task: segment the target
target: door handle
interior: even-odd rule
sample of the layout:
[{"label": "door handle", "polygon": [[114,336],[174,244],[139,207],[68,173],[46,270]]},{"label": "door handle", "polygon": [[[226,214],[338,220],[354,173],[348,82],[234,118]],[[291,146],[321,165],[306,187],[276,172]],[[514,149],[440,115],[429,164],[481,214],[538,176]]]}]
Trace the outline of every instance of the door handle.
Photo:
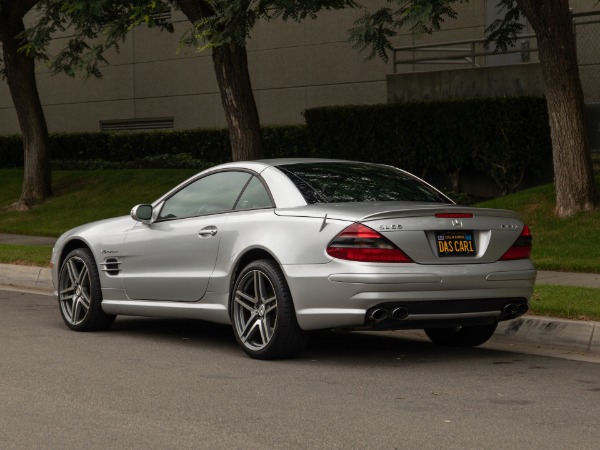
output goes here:
[{"label": "door handle", "polygon": [[198,234],[201,237],[215,236],[216,235],[218,230],[217,227],[213,226],[209,226],[200,230]]}]

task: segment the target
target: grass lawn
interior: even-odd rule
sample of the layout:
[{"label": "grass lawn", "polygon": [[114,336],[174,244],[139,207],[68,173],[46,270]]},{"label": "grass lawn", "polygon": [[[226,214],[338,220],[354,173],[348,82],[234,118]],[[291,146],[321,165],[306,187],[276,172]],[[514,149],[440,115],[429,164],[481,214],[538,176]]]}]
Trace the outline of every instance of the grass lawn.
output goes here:
[{"label": "grass lawn", "polygon": [[569,286],[557,286],[540,284],[535,286],[535,291],[530,303],[530,314],[557,317],[578,320],[600,320],[600,289]]},{"label": "grass lawn", "polygon": [[[554,215],[555,203],[555,191],[553,185],[544,185],[478,204],[477,206],[507,209],[519,212],[526,223],[530,226],[533,236],[533,246],[532,259],[538,269],[579,272],[600,273],[600,210],[590,213],[581,213],[569,218],[560,219]],[[598,192],[600,192],[600,175],[596,179]]]},{"label": "grass lawn", "polygon": [[52,246],[30,246],[6,244],[0,244],[0,263],[9,264],[29,265],[45,267],[49,266],[52,250]]},{"label": "grass lawn", "polygon": [[196,172],[190,169],[139,169],[88,171],[53,171],[53,197],[27,212],[14,212],[2,210],[17,201],[20,195],[22,180],[22,169],[0,169],[0,232],[18,234],[57,237],[65,231],[76,226],[96,220],[129,214],[132,207],[137,204],[151,202]]},{"label": "grass lawn", "polygon": [[[168,190],[192,175],[196,171],[187,169],[162,169],[79,171],[54,171],[53,176],[53,198],[27,212],[12,212],[5,209],[19,198],[22,180],[22,171],[17,169],[0,169],[0,232],[56,237],[71,228],[94,220],[128,214],[134,204],[151,202]],[[532,230],[534,238],[533,260],[538,269],[600,273],[600,211],[588,214],[581,214],[565,219],[558,219],[553,213],[555,205],[553,185],[545,185],[485,202],[477,206],[517,210]],[[531,306],[531,314],[545,315],[576,319],[600,320],[600,289],[542,285],[537,285]],[[52,248],[0,244],[0,263],[11,263],[47,266]],[[596,179],[600,193],[600,175]]]}]

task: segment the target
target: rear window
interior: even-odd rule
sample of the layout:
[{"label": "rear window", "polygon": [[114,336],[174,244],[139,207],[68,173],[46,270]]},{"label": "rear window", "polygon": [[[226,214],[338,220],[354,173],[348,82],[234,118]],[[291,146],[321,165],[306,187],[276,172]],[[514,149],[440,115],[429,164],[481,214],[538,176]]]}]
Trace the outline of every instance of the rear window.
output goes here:
[{"label": "rear window", "polygon": [[277,167],[291,179],[309,204],[324,203],[368,202],[381,201],[402,201],[448,203],[448,199],[419,180],[391,167],[357,163],[341,163],[322,162],[316,163],[287,164]]}]

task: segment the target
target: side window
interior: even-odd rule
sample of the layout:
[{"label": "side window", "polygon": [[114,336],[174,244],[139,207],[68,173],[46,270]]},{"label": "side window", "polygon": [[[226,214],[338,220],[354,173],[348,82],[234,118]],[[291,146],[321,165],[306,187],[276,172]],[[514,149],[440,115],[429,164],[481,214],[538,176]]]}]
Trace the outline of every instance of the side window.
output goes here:
[{"label": "side window", "polygon": [[218,213],[232,210],[242,190],[252,175],[244,172],[220,172],[202,178],[188,185],[166,200],[158,218],[160,220],[183,218]]},{"label": "side window", "polygon": [[255,209],[260,208],[272,207],[273,203],[266,189],[262,183],[257,177],[253,177],[242,194],[235,207],[235,210]]}]

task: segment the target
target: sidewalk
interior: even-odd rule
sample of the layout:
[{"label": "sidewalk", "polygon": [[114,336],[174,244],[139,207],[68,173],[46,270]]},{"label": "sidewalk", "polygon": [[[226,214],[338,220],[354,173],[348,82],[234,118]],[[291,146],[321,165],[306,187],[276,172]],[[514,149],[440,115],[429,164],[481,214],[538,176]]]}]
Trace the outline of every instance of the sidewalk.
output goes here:
[{"label": "sidewalk", "polygon": [[[596,354],[600,355],[600,322],[588,321],[578,321],[527,315],[520,318],[505,322],[501,322],[493,338],[499,342],[521,344],[562,349],[570,351]],[[0,264],[0,288],[5,287],[15,289],[34,290],[47,295],[52,295],[53,287],[49,268],[4,264]],[[592,288],[600,288],[600,274],[590,274],[547,271],[539,271],[537,277],[537,284],[546,284],[576,286],[580,286]],[[56,239],[51,238],[0,234],[0,243],[23,245],[53,245]]]},{"label": "sidewalk", "polygon": [[577,286],[593,288],[600,288],[600,274],[577,273],[549,271],[538,271],[536,282],[538,284],[563,285],[570,286]]},{"label": "sidewalk", "polygon": [[3,244],[24,245],[41,246],[48,245],[53,246],[56,241],[56,238],[44,237],[30,236],[0,233],[0,243]]}]

